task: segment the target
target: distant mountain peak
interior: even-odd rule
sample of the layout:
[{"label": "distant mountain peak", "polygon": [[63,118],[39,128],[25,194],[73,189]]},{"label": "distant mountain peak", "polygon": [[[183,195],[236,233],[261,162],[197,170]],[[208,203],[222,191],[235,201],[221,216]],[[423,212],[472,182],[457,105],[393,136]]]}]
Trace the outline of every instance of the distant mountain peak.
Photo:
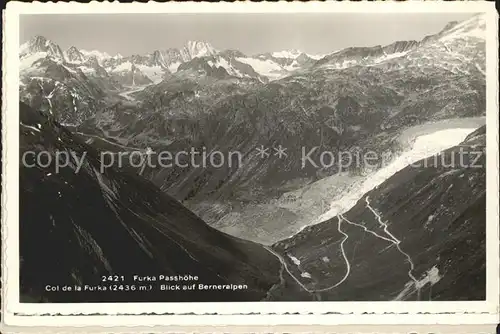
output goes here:
[{"label": "distant mountain peak", "polygon": [[292,50],[286,50],[275,52],[274,51],[271,55],[276,58],[289,58],[294,59],[301,55],[303,52],[299,50],[295,49],[290,49]]},{"label": "distant mountain peak", "polygon": [[36,35],[32,37],[29,42],[32,43],[38,44],[41,43],[45,44],[49,42],[49,40],[43,36],[39,35]]},{"label": "distant mountain peak", "polygon": [[[197,58],[220,56],[222,59],[214,59],[210,60],[213,64],[226,69],[230,75],[237,77],[256,77],[256,73],[269,79],[275,80],[309,67],[326,65],[331,68],[340,69],[356,66],[371,66],[378,65],[388,66],[387,61],[394,63],[393,59],[401,59],[409,53],[414,53],[416,49],[433,47],[434,43],[441,44],[437,48],[446,48],[450,50],[459,47],[464,40],[474,42],[466,44],[468,48],[473,48],[475,42],[481,43],[484,39],[485,23],[485,16],[480,14],[459,22],[453,21],[448,23],[441,32],[427,36],[421,40],[397,41],[387,45],[380,45],[368,47],[350,47],[335,51],[322,54],[308,53],[298,49],[292,48],[274,52],[269,52],[251,55],[246,55],[238,50],[217,50],[209,42],[192,39],[185,42],[184,46],[177,48],[158,49],[148,53],[123,56],[119,54],[112,56],[106,52],[94,50],[89,51],[72,46],[62,53],[57,44],[41,35],[34,36],[20,47],[20,56],[24,61],[21,67],[28,68],[38,59],[48,57],[58,62],[66,62],[76,64],[95,64],[95,60],[89,61],[92,57],[96,57],[98,65],[107,71],[115,71],[130,70],[130,63],[134,63],[145,75],[154,78],[154,82],[163,78],[164,72],[175,73],[181,64],[189,62]],[[202,66],[195,62],[191,65],[196,67]],[[208,72],[212,71],[212,67],[208,65]],[[458,45],[450,49],[451,44]],[[187,64],[184,68],[188,68],[192,66]],[[395,68],[400,67],[396,63]]]},{"label": "distant mountain peak", "polygon": [[460,22],[455,22],[455,21],[448,23],[445,27],[439,34],[441,41],[459,38],[474,38],[485,39],[486,23],[484,14],[475,15],[468,19]]},{"label": "distant mountain peak", "polygon": [[107,52],[103,52],[96,50],[87,50],[81,49],[80,52],[87,56],[94,56],[98,59],[105,59],[112,58]]},{"label": "distant mountain peak", "polygon": [[189,48],[203,46],[207,46],[212,47],[210,43],[202,41],[189,40],[187,43],[187,45]]},{"label": "distant mountain peak", "polygon": [[85,57],[84,56],[75,46],[71,46],[68,50],[65,51],[66,60],[70,62],[83,62],[85,61]]},{"label": "distant mountain peak", "polygon": [[160,66],[166,68],[167,66],[163,55],[161,51],[159,50],[155,50],[151,55],[151,65],[156,66]]},{"label": "distant mountain peak", "polygon": [[191,59],[198,57],[209,56],[217,54],[218,52],[210,43],[206,42],[197,41],[189,40],[186,45],[181,52],[183,56],[187,56],[190,60]]},{"label": "distant mountain peak", "polygon": [[40,35],[36,35],[29,40],[25,43],[21,45],[20,50],[20,55],[23,56],[29,54],[33,54],[42,52],[46,53],[56,59],[60,60],[64,60],[63,53],[58,45],[45,37]]}]

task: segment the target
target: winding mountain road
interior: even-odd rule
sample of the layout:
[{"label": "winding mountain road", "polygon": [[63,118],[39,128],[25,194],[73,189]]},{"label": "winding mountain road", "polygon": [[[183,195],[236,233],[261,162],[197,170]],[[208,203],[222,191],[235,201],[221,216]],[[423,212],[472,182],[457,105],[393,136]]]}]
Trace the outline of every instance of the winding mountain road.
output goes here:
[{"label": "winding mountain road", "polygon": [[344,236],[340,244],[340,249],[346,264],[346,272],[342,279],[336,283],[328,287],[319,289],[313,289],[309,288],[294,274],[290,270],[287,262],[284,257],[268,246],[264,246],[264,248],[278,259],[282,266],[280,273],[281,282],[284,282],[283,272],[286,271],[295,282],[305,291],[312,294],[331,290],[339,286],[347,280],[351,271],[351,265],[346,255],[344,245],[344,244],[350,236],[341,228],[343,222],[360,228],[378,238],[391,244],[388,247],[395,245],[397,249],[406,259],[409,264],[408,276],[410,279],[411,285],[416,288],[418,295],[418,300],[420,300],[420,295],[419,282],[413,274],[415,266],[409,254],[403,251],[400,246],[401,240],[397,239],[388,229],[387,223],[382,221],[382,217],[380,215],[370,204],[368,195],[365,199],[366,207],[369,211],[373,213],[377,221],[381,226],[387,237],[381,235],[369,229],[364,225],[352,222],[346,218],[341,214],[337,215],[338,220],[337,225],[338,232]]},{"label": "winding mountain road", "polygon": [[[341,226],[343,219],[338,215],[338,232],[344,235],[344,237],[340,245],[342,255],[346,263],[346,273],[340,281],[333,285],[325,288],[317,289],[310,289],[303,283],[289,270],[288,265],[283,257],[268,246],[263,247],[273,255],[278,258],[284,269],[301,288],[309,293],[316,293],[331,290],[337,287],[343,283],[348,277],[350,273],[350,264],[345,252],[344,245],[345,241],[349,238],[348,234],[341,230]],[[284,279],[282,275],[284,271],[281,271],[281,276],[282,282]]]}]

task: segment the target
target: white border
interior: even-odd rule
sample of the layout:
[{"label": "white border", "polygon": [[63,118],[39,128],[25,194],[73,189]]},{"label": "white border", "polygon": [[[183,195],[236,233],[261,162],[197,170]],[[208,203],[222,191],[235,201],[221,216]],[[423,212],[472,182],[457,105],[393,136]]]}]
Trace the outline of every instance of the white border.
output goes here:
[{"label": "white border", "polygon": [[[251,3],[141,3],[129,4],[93,2],[89,4],[71,3],[31,3],[9,2],[4,15],[4,31],[5,37],[4,52],[3,131],[3,153],[4,173],[2,214],[3,258],[3,319],[7,325],[28,326],[143,326],[166,325],[280,325],[385,324],[493,324],[499,322],[499,280],[498,125],[498,67],[497,15],[493,3],[480,1],[452,2],[432,2],[409,1],[405,2],[369,2]],[[18,83],[19,14],[148,13],[162,13],[258,13],[281,12],[285,13],[342,12],[358,13],[389,12],[454,12],[487,13],[487,48],[486,52],[487,78],[487,240],[487,300],[470,302],[323,302],[167,303],[37,304],[20,304],[18,292],[19,283],[18,270],[19,168]],[[169,312],[177,315],[156,315],[142,316],[133,314],[155,313],[160,314]],[[74,314],[97,314],[103,314],[98,316],[77,316]],[[109,317],[105,314],[124,314],[120,316]],[[341,314],[324,315],[328,312],[337,312]],[[194,313],[200,315],[182,315],[182,313]],[[220,315],[201,315],[216,312]],[[56,313],[65,315],[43,316]]]}]

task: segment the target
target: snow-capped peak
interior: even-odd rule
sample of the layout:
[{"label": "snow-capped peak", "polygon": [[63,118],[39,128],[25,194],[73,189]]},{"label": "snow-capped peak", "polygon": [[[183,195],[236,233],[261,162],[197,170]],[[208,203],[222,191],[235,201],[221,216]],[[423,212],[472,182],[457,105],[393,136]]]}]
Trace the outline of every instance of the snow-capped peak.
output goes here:
[{"label": "snow-capped peak", "polygon": [[67,61],[74,63],[80,63],[85,61],[85,58],[81,52],[74,46],[73,46],[64,52],[64,56],[65,55]]},{"label": "snow-capped peak", "polygon": [[316,60],[318,60],[324,57],[329,54],[305,54],[310,58]]},{"label": "snow-capped peak", "polygon": [[189,60],[197,57],[210,56],[217,54],[218,52],[211,44],[206,42],[192,41],[188,41],[187,46],[183,48],[181,52],[184,58],[188,58],[185,60]]},{"label": "snow-capped peak", "polygon": [[25,43],[20,46],[20,56],[22,57],[39,53],[43,53],[51,56],[59,60],[63,60],[64,58],[63,54],[60,48],[57,44],[46,38],[42,36],[35,36]]},{"label": "snow-capped peak", "polygon": [[271,56],[275,58],[297,59],[299,56],[304,55],[312,59],[317,60],[322,58],[326,55],[324,54],[320,55],[310,54],[304,52],[300,50],[294,49],[290,50],[285,50],[271,53]]},{"label": "snow-capped peak", "polygon": [[116,54],[115,56],[111,56],[109,53],[96,50],[90,50],[92,51],[84,50],[80,50],[80,51],[87,59],[91,57],[95,57],[100,65],[102,65],[104,60],[113,59],[118,60],[124,58],[120,53]]},{"label": "snow-capped peak", "polygon": [[449,40],[459,38],[465,38],[472,37],[476,38],[485,39],[486,20],[484,14],[479,14],[459,23],[452,22],[446,26],[441,33],[442,34],[441,41]]},{"label": "snow-capped peak", "polygon": [[94,56],[100,61],[102,60],[111,58],[111,57],[108,53],[95,50],[90,50],[90,51],[81,49],[80,52],[87,57]]}]

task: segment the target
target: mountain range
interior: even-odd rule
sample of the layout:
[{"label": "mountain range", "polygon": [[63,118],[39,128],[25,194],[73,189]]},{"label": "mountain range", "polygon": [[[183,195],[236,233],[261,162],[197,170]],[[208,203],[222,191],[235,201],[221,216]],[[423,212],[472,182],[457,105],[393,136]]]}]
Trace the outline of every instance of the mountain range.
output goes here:
[{"label": "mountain range", "polygon": [[303,75],[320,74],[332,69],[352,69],[361,66],[393,72],[415,71],[424,74],[435,69],[455,74],[484,73],[484,18],[479,15],[463,22],[451,22],[442,31],[418,41],[399,41],[386,46],[346,48],[321,57],[293,50],[248,56],[237,50],[217,51],[209,43],[189,41],[182,49],[156,50],[148,54],[124,57],[120,55],[111,56],[104,52],[79,50],[75,45],[64,51],[56,43],[41,36],[36,36],[20,46],[21,99],[34,107],[49,108],[52,99],[57,108],[66,111],[59,117],[63,122],[80,123],[95,112],[103,98],[118,95],[131,87],[144,87],[180,79],[198,81],[204,78],[234,82],[239,85],[262,86],[267,83],[288,77],[298,79]]},{"label": "mountain range", "polygon": [[207,42],[190,41],[181,49],[173,48],[157,50],[147,54],[124,57],[119,54],[115,56],[111,56],[105,52],[95,51],[88,51],[72,46],[64,51],[54,42],[42,36],[36,36],[20,46],[20,56],[22,60],[21,69],[32,66],[37,60],[47,57],[90,75],[97,75],[104,69],[109,75],[126,76],[120,82],[126,85],[138,85],[162,81],[161,80],[167,75],[183,69],[200,70],[220,69],[225,75],[243,78],[256,78],[264,82],[284,76],[307,64],[312,64],[319,56],[312,56],[295,50],[260,54],[253,56],[247,56],[238,50],[217,50]]},{"label": "mountain range", "polygon": [[[475,299],[484,298],[484,252],[484,232],[484,169],[463,170],[457,165],[453,173],[442,166],[426,169],[404,169],[360,197],[349,211],[304,228],[327,211],[323,204],[333,202],[352,181],[370,176],[373,170],[364,165],[302,166],[300,147],[319,147],[309,157],[317,162],[325,150],[333,155],[360,150],[401,154],[412,144],[398,140],[406,129],[433,122],[484,117],[486,113],[485,46],[485,18],[480,14],[462,22],[451,22],[442,30],[419,41],[398,41],[385,46],[353,47],[316,57],[294,50],[248,56],[237,50],[217,50],[205,42],[188,42],[184,48],[157,50],[145,55],[123,56],[71,48],[64,51],[54,42],[38,35],[20,47],[21,149],[56,149],[94,152],[82,175],[48,175],[49,170],[21,168],[22,231],[37,230],[36,234],[23,233],[24,286],[38,288],[24,293],[35,298],[49,298],[35,283],[42,265],[52,268],[45,280],[90,280],[89,271],[107,274],[116,268],[125,272],[135,265],[142,269],[180,271],[183,266],[160,255],[168,250],[214,282],[244,281],[248,274],[253,284],[249,292],[227,296],[228,300],[353,300],[422,299],[421,293],[434,300]],[[232,150],[242,153],[242,166],[164,168],[159,166],[113,168],[103,175],[95,171],[99,151],[181,152],[190,148],[220,151],[226,157]],[[484,128],[442,155],[448,155],[464,147],[484,146]],[[258,159],[258,147],[274,148],[285,146],[287,159],[272,154],[266,159]],[[60,259],[50,264],[38,261],[42,238],[56,245],[44,259]],[[129,249],[130,268],[123,263],[115,246]],[[74,268],[73,259],[81,258],[87,269]],[[383,233],[385,222],[390,221],[393,238]],[[393,263],[398,266],[388,281],[384,277]],[[106,231],[119,231],[116,243]],[[374,270],[374,280],[367,280],[366,270]],[[58,249],[68,248],[67,257],[58,255]],[[223,275],[217,279],[212,263]],[[469,279],[477,283],[468,287],[464,282]]]}]

